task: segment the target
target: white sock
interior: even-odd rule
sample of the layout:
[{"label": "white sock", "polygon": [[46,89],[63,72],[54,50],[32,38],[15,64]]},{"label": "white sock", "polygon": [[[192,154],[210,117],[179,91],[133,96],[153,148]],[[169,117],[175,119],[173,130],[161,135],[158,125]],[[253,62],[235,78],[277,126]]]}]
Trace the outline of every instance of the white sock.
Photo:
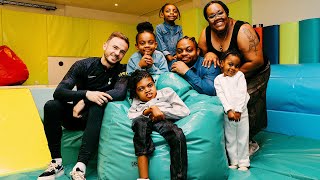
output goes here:
[{"label": "white sock", "polygon": [[151,180],[149,179],[139,178],[136,180]]},{"label": "white sock", "polygon": [[85,164],[81,162],[77,162],[75,166],[73,167],[73,171],[76,171],[76,168],[78,168],[85,173],[86,171],[86,165]]},{"label": "white sock", "polygon": [[52,160],[55,160],[57,164],[62,165],[62,158],[55,158]]}]

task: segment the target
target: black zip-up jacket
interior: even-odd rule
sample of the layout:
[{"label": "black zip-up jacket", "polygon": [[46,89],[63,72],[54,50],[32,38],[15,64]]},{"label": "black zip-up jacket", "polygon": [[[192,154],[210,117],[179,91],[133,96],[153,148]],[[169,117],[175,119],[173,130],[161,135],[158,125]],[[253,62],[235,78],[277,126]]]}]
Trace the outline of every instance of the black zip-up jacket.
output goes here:
[{"label": "black zip-up jacket", "polygon": [[[87,104],[89,101],[86,97],[86,91],[99,91],[108,93],[113,99],[113,101],[119,100],[123,100],[125,98],[127,90],[127,79],[126,66],[118,63],[112,68],[108,69],[101,63],[101,58],[96,57],[92,57],[86,59],[80,60],[74,63],[69,70],[57,87],[53,95],[54,99],[56,99],[64,102],[68,102],[72,101],[75,103],[83,99],[84,99]],[[76,86],[78,90],[72,90]]]}]

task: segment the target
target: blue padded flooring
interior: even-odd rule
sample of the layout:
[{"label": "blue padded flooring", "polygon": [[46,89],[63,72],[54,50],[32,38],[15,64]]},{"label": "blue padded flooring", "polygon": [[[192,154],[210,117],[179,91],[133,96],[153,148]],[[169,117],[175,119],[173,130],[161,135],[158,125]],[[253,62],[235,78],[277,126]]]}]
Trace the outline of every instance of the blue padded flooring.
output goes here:
[{"label": "blue padded flooring", "polygon": [[320,142],[319,140],[300,137],[290,136],[262,131],[254,139],[259,142],[260,148],[251,158],[251,166],[249,172],[241,172],[237,170],[230,170],[229,179],[240,180],[266,180],[273,179],[271,180],[302,179],[320,179]]},{"label": "blue padded flooring", "polygon": [[[296,137],[267,132],[263,131],[258,134],[254,139],[260,143],[260,149],[251,158],[251,166],[248,172],[243,172],[236,170],[230,170],[229,179],[234,180],[282,180],[305,179],[320,179],[320,141],[318,140],[300,137]],[[32,172],[17,174],[4,177],[0,177],[1,180],[34,180],[43,171],[35,171]],[[97,172],[98,171],[88,168],[87,180],[94,180],[98,179]],[[73,165],[67,165],[65,168],[66,175],[62,176],[57,180],[66,180],[70,178],[67,172],[71,171]]]}]

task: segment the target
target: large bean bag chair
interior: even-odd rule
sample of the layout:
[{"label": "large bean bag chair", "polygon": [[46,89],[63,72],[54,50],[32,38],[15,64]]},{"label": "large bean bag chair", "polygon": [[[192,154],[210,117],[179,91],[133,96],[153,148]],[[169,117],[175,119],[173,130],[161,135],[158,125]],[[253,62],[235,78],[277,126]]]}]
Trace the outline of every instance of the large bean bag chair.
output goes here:
[{"label": "large bean bag chair", "polygon": [[11,85],[19,85],[23,83],[28,79],[29,75],[28,69],[21,59],[8,47],[4,45],[5,46],[0,46],[0,86]]},{"label": "large bean bag chair", "polygon": [[[183,78],[174,73],[165,73],[156,78],[156,85],[157,89],[161,89],[165,87],[170,87],[177,92],[177,93],[190,109],[191,113],[190,115],[176,122],[176,123],[183,131],[186,137],[187,143],[188,165],[188,179],[199,179],[203,180],[220,179],[227,179],[228,175],[228,168],[224,142],[223,117],[223,109],[218,98],[200,94],[195,91]],[[111,102],[107,105],[100,135],[100,141],[98,151],[98,175],[99,179],[109,180],[122,179],[133,180],[138,178],[138,174],[137,159],[134,153],[133,138],[133,132],[131,128],[131,120],[128,119],[127,113],[132,101],[128,97],[125,101]],[[163,137],[157,133],[153,131],[152,136],[156,149],[150,158],[149,165],[149,171],[150,179],[155,180],[170,180],[170,159],[169,146]]]}]

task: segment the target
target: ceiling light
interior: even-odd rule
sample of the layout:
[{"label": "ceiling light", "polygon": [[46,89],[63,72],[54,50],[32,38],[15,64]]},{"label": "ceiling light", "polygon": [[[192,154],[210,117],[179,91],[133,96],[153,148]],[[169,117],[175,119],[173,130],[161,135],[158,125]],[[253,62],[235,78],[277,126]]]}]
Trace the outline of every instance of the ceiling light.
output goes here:
[{"label": "ceiling light", "polygon": [[113,5],[117,7],[119,5],[116,3]]}]

